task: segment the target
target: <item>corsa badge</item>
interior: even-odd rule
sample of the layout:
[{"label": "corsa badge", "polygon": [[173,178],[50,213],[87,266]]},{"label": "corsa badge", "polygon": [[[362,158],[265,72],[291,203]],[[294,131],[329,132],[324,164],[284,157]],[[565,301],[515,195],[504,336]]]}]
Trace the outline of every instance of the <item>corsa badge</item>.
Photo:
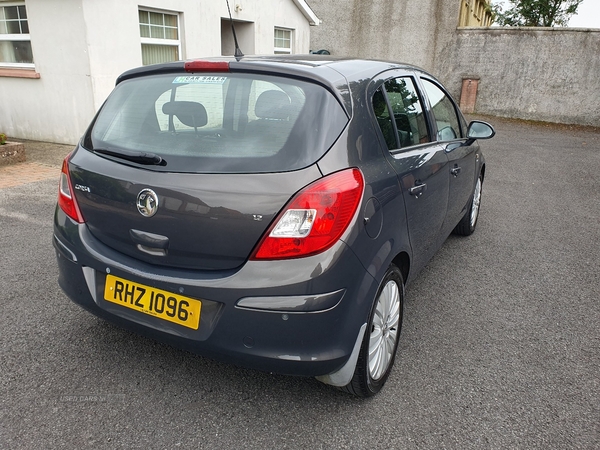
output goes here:
[{"label": "corsa badge", "polygon": [[136,203],[138,211],[145,217],[151,217],[156,214],[159,204],[158,196],[153,190],[149,189],[144,189],[138,194]]}]

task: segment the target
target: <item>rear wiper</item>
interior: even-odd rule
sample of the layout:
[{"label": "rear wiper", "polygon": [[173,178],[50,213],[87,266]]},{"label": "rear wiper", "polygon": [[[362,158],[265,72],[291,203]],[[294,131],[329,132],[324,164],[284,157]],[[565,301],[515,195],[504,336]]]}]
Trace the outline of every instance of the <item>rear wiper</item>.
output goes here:
[{"label": "rear wiper", "polygon": [[153,153],[148,152],[119,150],[113,150],[98,148],[92,149],[96,153],[103,154],[134,162],[141,164],[152,165],[157,165],[166,166],[166,161],[162,157]]}]

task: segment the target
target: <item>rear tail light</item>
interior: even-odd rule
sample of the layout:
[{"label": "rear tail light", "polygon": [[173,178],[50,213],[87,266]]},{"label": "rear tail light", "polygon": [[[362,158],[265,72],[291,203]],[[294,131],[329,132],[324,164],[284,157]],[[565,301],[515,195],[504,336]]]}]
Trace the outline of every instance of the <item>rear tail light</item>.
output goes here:
[{"label": "rear tail light", "polygon": [[253,253],[250,259],[255,260],[273,260],[305,257],[325,251],[335,243],[347,229],[356,212],[361,200],[364,186],[364,180],[361,172],[357,169],[348,169],[325,177],[307,186],[295,195],[281,213],[277,217]]},{"label": "rear tail light", "polygon": [[83,223],[84,220],[74,195],[68,165],[68,161],[72,155],[70,153],[64,160],[62,166],[59,183],[58,205],[69,217],[79,223]]}]

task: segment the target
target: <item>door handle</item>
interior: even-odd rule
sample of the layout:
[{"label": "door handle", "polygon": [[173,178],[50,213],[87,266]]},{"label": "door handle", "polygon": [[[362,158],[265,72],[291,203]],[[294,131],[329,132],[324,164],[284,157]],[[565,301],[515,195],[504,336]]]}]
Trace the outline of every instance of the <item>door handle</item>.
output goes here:
[{"label": "door handle", "polygon": [[409,193],[417,198],[423,194],[427,187],[427,185],[423,183],[423,184],[416,185],[413,187],[409,189]]},{"label": "door handle", "polygon": [[455,176],[456,177],[460,172],[462,167],[456,166],[450,170],[451,174]]}]

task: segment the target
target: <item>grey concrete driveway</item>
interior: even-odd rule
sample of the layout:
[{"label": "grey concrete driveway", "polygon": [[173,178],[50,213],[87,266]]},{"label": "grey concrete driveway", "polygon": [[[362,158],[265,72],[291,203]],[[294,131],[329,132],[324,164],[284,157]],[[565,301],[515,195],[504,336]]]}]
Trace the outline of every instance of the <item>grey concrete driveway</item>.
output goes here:
[{"label": "grey concrete driveway", "polygon": [[312,380],[254,372],[210,361],[126,332],[93,317],[69,301],[59,290],[51,240],[57,180],[30,182],[0,190],[0,448],[352,448],[524,448],[600,448],[600,131],[563,127],[551,127],[490,118],[499,132],[494,140],[482,143],[488,163],[480,221],[476,233],[468,238],[451,237],[409,290],[399,356],[385,390],[373,399],[360,401]]}]

